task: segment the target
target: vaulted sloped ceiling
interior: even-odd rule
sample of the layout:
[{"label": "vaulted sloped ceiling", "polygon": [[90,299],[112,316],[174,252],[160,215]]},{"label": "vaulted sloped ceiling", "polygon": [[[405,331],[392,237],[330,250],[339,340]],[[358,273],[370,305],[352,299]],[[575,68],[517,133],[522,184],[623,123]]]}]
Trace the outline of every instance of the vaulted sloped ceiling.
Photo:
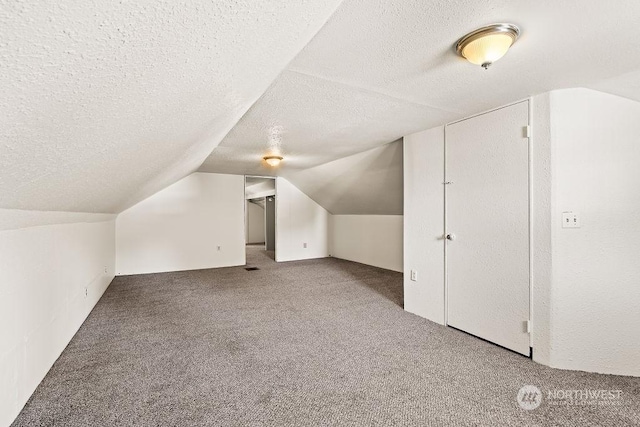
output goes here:
[{"label": "vaulted sloped ceiling", "polygon": [[298,172],[289,172],[285,177],[316,202],[333,214],[403,215],[403,158],[402,141],[395,142]]},{"label": "vaulted sloped ceiling", "polygon": [[[344,0],[327,24],[297,56],[263,96],[247,113],[206,160],[199,170],[213,172],[286,175],[386,144],[412,132],[436,126],[540,93],[559,88],[597,85],[605,80],[603,91],[626,92],[632,85],[633,73],[627,81],[611,78],[640,69],[640,39],[636,36],[640,23],[640,1],[624,0],[613,3],[600,0],[561,1],[553,0],[459,0],[455,1],[441,0]],[[521,26],[522,36],[505,57],[486,70],[467,62],[455,54],[453,47],[458,37],[487,24],[506,21]],[[270,169],[259,158],[271,152],[280,152],[285,159],[280,168]],[[318,184],[328,185],[334,175],[317,176]]]},{"label": "vaulted sloped ceiling", "polygon": [[[319,79],[287,70],[277,80],[262,98],[254,105],[201,166],[200,170],[206,172],[241,173],[268,175],[302,170],[386,144],[397,139],[404,134],[421,130],[424,122],[428,118],[437,123],[452,118],[453,114],[425,106],[406,102],[372,92]],[[281,168],[273,169],[260,162],[261,156],[272,152],[284,154],[285,158]]]},{"label": "vaulted sloped ceiling", "polygon": [[245,199],[261,198],[266,196],[275,194],[275,178],[246,177],[245,182]]},{"label": "vaulted sloped ceiling", "polygon": [[0,8],[0,208],[35,210],[93,212],[118,212],[194,171],[247,110],[326,21],[339,4],[339,0],[284,1],[278,0],[176,1],[160,0],[79,2],[75,1],[1,0]]},{"label": "vaulted sloped ceiling", "polygon": [[[179,2],[164,0],[81,2],[70,1],[0,0],[0,208],[116,213],[193,171],[264,175],[290,175],[293,183],[306,187],[294,174],[350,155],[380,147],[410,133],[438,125],[536,94],[559,88],[585,86],[640,100],[636,76],[640,73],[639,0],[598,0],[395,0],[343,0],[309,0],[305,1],[237,0]],[[490,23],[507,21],[521,26],[522,36],[505,57],[486,71],[456,56],[451,46],[464,33]],[[333,194],[341,200],[315,195],[339,212],[364,211],[355,197]],[[279,169],[268,169],[259,159],[271,151],[283,153],[285,160]],[[329,186],[336,174],[324,167],[314,186]]]}]

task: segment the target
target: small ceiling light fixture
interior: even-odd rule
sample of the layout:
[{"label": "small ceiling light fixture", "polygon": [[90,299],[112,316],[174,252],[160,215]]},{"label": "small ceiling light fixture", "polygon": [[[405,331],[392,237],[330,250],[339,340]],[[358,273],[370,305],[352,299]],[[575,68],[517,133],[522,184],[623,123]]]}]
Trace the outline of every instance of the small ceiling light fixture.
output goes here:
[{"label": "small ceiling light fixture", "polygon": [[268,165],[274,167],[278,166],[283,159],[283,156],[271,155],[267,156],[263,157],[263,158]]},{"label": "small ceiling light fixture", "polygon": [[486,69],[494,62],[503,57],[511,46],[513,45],[520,35],[520,31],[518,27],[512,24],[504,23],[499,23],[483,27],[472,32],[459,39],[456,44],[456,52],[473,64],[480,65]]}]

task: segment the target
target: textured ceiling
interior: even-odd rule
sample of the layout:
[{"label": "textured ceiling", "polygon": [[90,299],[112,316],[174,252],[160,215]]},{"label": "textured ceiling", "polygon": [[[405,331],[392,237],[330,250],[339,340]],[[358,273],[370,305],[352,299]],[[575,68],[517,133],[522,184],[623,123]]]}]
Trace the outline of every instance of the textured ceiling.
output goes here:
[{"label": "textured ceiling", "polygon": [[[278,0],[76,2],[72,1],[0,0],[0,208],[110,213],[120,211],[194,171],[293,176],[306,169],[389,143],[404,135],[552,89],[586,86],[639,100],[640,51],[640,1],[567,0],[563,1],[461,0],[344,0],[335,13],[339,0],[282,1]],[[510,52],[487,71],[466,62],[451,51],[459,36],[480,26],[505,20],[520,25],[523,35]],[[280,168],[269,169],[259,159],[274,150],[286,156]],[[315,187],[326,186],[337,173],[325,168]],[[379,181],[378,193],[389,192],[388,181]],[[358,210],[355,204],[336,208],[342,211]],[[327,198],[323,203],[331,207],[338,201]]]},{"label": "textured ceiling", "polygon": [[[631,90],[640,95],[637,80],[633,74],[625,81],[607,79],[640,69],[640,39],[636,37],[640,22],[640,1],[622,0],[614,3],[597,0],[519,0],[394,1],[380,0],[344,0],[327,24],[297,56],[263,96],[247,113],[200,167],[201,171],[285,175],[384,144],[410,133],[438,125],[539,93],[564,87],[591,86],[607,80],[602,89],[616,93]],[[456,56],[452,48],[457,39],[467,32],[490,23],[507,21],[519,25],[523,35],[506,56],[486,71]],[[279,152],[286,158],[279,168],[271,169],[260,163],[260,158],[271,151]],[[327,185],[329,179],[315,177]]]},{"label": "textured ceiling", "polygon": [[0,198],[0,208],[59,211],[118,212],[194,171],[247,110],[326,21],[339,4],[338,0],[279,1],[275,0],[191,1],[77,1],[0,0]]},{"label": "textured ceiling", "polygon": [[[423,106],[409,103],[373,92],[339,84],[291,71],[285,71],[264,95],[232,130],[201,167],[201,172],[244,173],[267,175],[290,171],[302,170],[394,141],[404,134],[422,130],[421,124],[426,117],[441,121],[455,117],[449,113]],[[261,156],[273,152],[282,154],[285,158],[280,167],[272,168],[260,161]]]},{"label": "textured ceiling", "polygon": [[398,141],[305,170],[287,174],[287,179],[315,201],[333,214],[401,215],[403,211],[403,165],[402,142]]}]

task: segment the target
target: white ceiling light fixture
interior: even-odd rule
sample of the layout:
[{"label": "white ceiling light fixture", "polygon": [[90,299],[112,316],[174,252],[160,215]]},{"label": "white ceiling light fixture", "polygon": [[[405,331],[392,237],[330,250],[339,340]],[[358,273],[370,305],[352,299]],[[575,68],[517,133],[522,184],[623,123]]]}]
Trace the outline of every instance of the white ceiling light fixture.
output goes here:
[{"label": "white ceiling light fixture", "polygon": [[473,64],[480,65],[486,69],[494,62],[502,58],[519,37],[520,31],[518,27],[512,24],[504,23],[499,23],[483,27],[471,32],[459,39],[456,45],[456,52]]},{"label": "white ceiling light fixture", "polygon": [[271,156],[267,156],[263,157],[264,161],[270,166],[272,167],[276,167],[280,164],[284,157],[280,156],[272,155]]}]

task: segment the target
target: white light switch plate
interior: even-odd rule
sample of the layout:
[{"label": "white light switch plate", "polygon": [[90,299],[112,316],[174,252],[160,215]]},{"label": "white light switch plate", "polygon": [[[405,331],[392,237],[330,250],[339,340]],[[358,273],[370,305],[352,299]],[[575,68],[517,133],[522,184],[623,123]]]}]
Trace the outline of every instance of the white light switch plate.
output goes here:
[{"label": "white light switch plate", "polygon": [[581,224],[580,217],[579,213],[573,212],[563,212],[562,215],[562,228],[580,228]]}]

